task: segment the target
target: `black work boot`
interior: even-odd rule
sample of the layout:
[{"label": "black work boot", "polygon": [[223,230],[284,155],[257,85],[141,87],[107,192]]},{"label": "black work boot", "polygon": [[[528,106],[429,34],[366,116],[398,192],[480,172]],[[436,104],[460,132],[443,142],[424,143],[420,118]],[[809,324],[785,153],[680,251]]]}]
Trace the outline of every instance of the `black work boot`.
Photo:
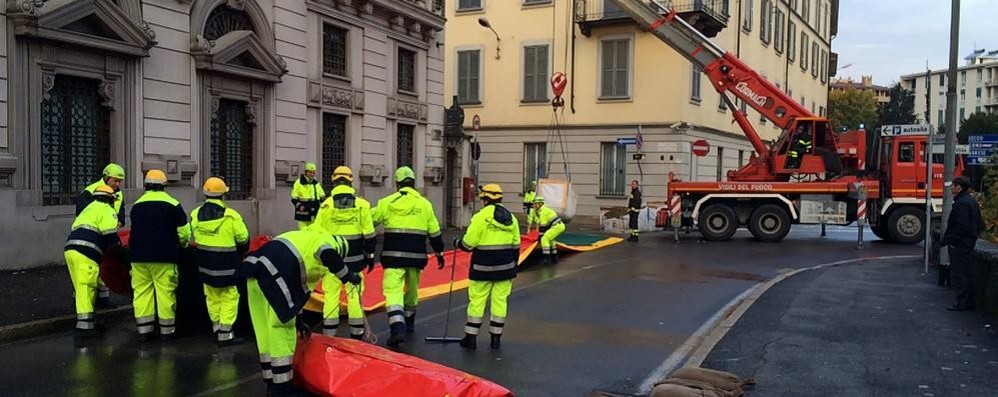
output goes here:
[{"label": "black work boot", "polygon": [[363,340],[364,335],[362,334],[351,334],[350,337],[351,339],[358,340]]},{"label": "black work boot", "polygon": [[246,341],[242,338],[238,337],[233,337],[233,338],[225,340],[221,340],[217,341],[217,345],[220,347],[226,347],[240,345],[244,343]]},{"label": "black work boot", "polygon": [[548,254],[543,254],[544,265],[547,266],[549,266],[553,264],[552,259],[552,255]]},{"label": "black work boot", "polygon": [[552,263],[557,264],[558,262],[558,257],[557,253],[552,253],[551,255],[550,253],[551,261]]},{"label": "black work boot", "polygon": [[142,333],[138,334],[138,341],[141,343],[147,343],[153,340],[154,334],[153,332],[149,332],[147,333]]},{"label": "black work boot", "polygon": [[501,346],[501,334],[490,334],[491,338],[491,340],[490,345],[491,349],[499,349]]},{"label": "black work boot", "polygon": [[108,297],[98,297],[95,301],[95,309],[109,310],[117,308],[117,305],[113,304]]},{"label": "black work boot", "polygon": [[405,323],[402,322],[390,323],[390,335],[386,342],[386,345],[393,348],[398,347],[400,343],[404,341],[405,328]]},{"label": "black work boot", "polygon": [[406,333],[409,334],[414,333],[415,318],[415,314],[410,315],[412,316],[407,316],[405,317]]},{"label": "black work boot", "polygon": [[474,350],[477,348],[477,335],[468,334],[466,333],[464,337],[460,342],[460,346],[467,349]]}]

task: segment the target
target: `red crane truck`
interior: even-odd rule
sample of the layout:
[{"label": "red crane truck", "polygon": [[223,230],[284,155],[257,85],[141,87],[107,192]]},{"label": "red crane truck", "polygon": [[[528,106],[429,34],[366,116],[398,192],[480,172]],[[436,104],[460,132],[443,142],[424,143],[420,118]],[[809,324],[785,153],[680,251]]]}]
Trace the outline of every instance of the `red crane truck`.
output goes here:
[{"label": "red crane truck", "polygon": [[[788,233],[792,224],[812,223],[849,224],[857,220],[857,209],[862,206],[859,197],[865,197],[867,223],[878,237],[891,242],[913,244],[923,241],[926,186],[926,134],[887,133],[874,142],[872,165],[867,166],[866,130],[835,132],[827,119],[815,116],[732,54],[724,50],[670,9],[653,1],[613,0],[621,10],[630,15],[638,24],[701,68],[733,114],[734,119],[750,142],[755,152],[749,162],[737,170],[729,171],[725,182],[686,182],[674,179],[668,183],[667,196],[679,219],[673,226],[697,226],[705,240],[720,241],[730,239],[739,227],[746,227],[758,241],[780,242]],[[729,94],[741,100],[783,130],[772,147],[767,147],[743,112],[739,111]],[[932,204],[938,210],[942,206],[942,183],[933,183]],[[933,164],[933,181],[942,180],[942,164]]]}]

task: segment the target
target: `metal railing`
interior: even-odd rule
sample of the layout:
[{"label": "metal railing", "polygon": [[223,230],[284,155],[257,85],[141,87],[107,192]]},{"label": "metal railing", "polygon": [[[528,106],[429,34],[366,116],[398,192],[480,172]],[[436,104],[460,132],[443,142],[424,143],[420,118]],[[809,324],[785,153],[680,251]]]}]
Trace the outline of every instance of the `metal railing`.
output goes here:
[{"label": "metal railing", "polygon": [[[675,9],[677,13],[697,12],[706,14],[719,21],[726,23],[729,17],[729,0],[639,0],[643,3],[648,4],[655,2],[669,9]],[[586,22],[616,20],[630,18],[627,14],[616,6],[612,0],[575,0],[575,16],[576,22]],[[653,9],[657,7],[652,5]]]}]

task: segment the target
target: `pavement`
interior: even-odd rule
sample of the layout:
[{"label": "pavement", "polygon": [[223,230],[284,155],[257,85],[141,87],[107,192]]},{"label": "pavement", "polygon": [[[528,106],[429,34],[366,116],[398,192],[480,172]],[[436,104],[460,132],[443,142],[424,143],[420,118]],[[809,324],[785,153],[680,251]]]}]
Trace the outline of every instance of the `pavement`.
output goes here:
[{"label": "pavement", "polygon": [[[486,336],[479,341],[479,350],[470,353],[455,345],[424,344],[421,338],[432,335],[460,335],[463,328],[467,298],[465,291],[454,291],[450,307],[446,295],[420,303],[414,336],[402,345],[400,351],[490,379],[524,396],[559,396],[586,395],[596,390],[633,394],[648,390],[650,385],[686,360],[710,326],[747,292],[767,281],[793,270],[836,261],[886,256],[917,255],[921,248],[870,242],[865,250],[855,250],[855,228],[829,228],[829,237],[820,238],[816,227],[795,227],[787,241],[776,245],[752,241],[747,231],[740,231],[732,242],[701,242],[696,234],[681,234],[677,245],[667,233],[644,234],[638,244],[622,243],[596,251],[563,256],[559,264],[549,267],[535,265],[525,268],[515,280],[502,350],[489,351]],[[6,365],[0,376],[6,396],[92,393],[99,395],[139,394],[165,387],[172,395],[260,395],[262,388],[253,343],[219,350],[207,334],[188,336],[169,343],[137,344],[130,319],[108,322],[109,332],[103,339],[77,345],[69,332],[42,335],[26,340],[0,345],[0,358]],[[387,324],[384,313],[373,313],[368,317],[381,342],[387,338]]]},{"label": "pavement", "polygon": [[955,301],[953,289],[937,287],[935,268],[925,275],[920,261],[895,260],[846,264],[798,273],[773,286],[758,298],[711,351],[702,365],[757,379],[757,385],[748,393],[753,396],[818,395],[879,396],[887,395],[936,396],[962,395],[973,396],[995,395],[998,382],[994,375],[998,368],[998,339],[988,318],[979,312],[951,312],[944,309]]}]

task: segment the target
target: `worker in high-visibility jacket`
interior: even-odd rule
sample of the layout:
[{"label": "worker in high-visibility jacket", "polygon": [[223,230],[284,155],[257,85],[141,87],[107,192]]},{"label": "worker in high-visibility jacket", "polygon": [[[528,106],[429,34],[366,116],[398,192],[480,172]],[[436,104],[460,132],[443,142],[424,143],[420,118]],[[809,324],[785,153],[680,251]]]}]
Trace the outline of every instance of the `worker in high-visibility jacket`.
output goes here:
[{"label": "worker in high-visibility jacket", "polygon": [[95,298],[99,273],[99,264],[106,250],[120,246],[120,241],[116,232],[118,227],[117,213],[114,208],[116,196],[114,191],[110,186],[102,185],[94,188],[91,194],[92,200],[75,219],[64,247],[64,254],[74,290],[74,295],[77,318],[75,329],[77,335],[87,337],[99,335],[101,329],[97,326],[95,318]]},{"label": "worker in high-visibility jacket", "polygon": [[473,216],[466,232],[455,244],[459,249],[472,252],[468,289],[469,301],[465,331],[465,335],[460,344],[463,348],[475,349],[477,344],[477,336],[483,321],[486,302],[490,302],[490,321],[491,349],[500,349],[500,341],[507,315],[507,301],[512,289],[512,281],[516,276],[520,242],[519,226],[515,217],[501,204],[503,196],[501,186],[497,184],[487,184],[482,189],[480,196],[484,207]]},{"label": "worker in high-visibility jacket", "polygon": [[[315,223],[324,230],[346,240],[348,249],[343,260],[351,272],[358,273],[363,278],[361,271],[366,267],[369,273],[374,268],[374,256],[377,242],[375,229],[372,219],[370,202],[358,196],[352,186],[353,178],[352,170],[345,166],[339,166],[334,171],[332,177],[333,187],[328,198],[324,200],[319,209]],[[365,332],[365,316],[361,301],[363,290],[363,282],[358,286],[344,285],[338,278],[328,273],[322,280],[323,291],[325,296],[323,312],[323,335],[335,336],[338,329],[340,318],[340,296],[342,290],[346,289],[348,318],[351,338],[361,339]]]},{"label": "worker in high-visibility jacket", "polygon": [[[108,186],[112,188],[116,199],[112,205],[116,212],[117,227],[120,228],[125,225],[125,211],[123,197],[121,190],[121,185],[125,176],[124,168],[119,165],[114,163],[108,163],[103,170],[101,179],[87,186],[78,196],[75,203],[76,208],[75,215],[80,215],[85,208],[93,201],[93,194],[96,188],[100,186]],[[97,283],[97,290],[96,307],[110,309],[117,307],[109,301],[110,292],[99,277]]]},{"label": "worker in high-visibility jacket", "polygon": [[537,224],[539,229],[538,240],[542,248],[542,253],[546,264],[557,263],[557,251],[555,239],[565,231],[566,227],[556,212],[552,209],[544,205],[545,201],[543,196],[539,195],[535,197],[533,210],[528,220],[528,225]]},{"label": "worker in high-visibility jacket", "polygon": [[530,216],[534,207],[534,200],[537,195],[536,194],[537,181],[531,181],[529,189],[524,193],[523,202],[524,214],[528,217]]},{"label": "worker in high-visibility jacket", "polygon": [[299,178],[295,180],[295,184],[291,188],[291,202],[295,207],[295,221],[297,221],[299,230],[305,229],[315,221],[315,217],[319,210],[319,205],[326,196],[326,191],[322,189],[322,185],[315,177],[315,163],[305,163],[305,170]]},{"label": "worker in high-visibility jacket", "polygon": [[157,318],[161,340],[173,339],[175,329],[176,290],[178,283],[177,263],[180,259],[181,250],[187,247],[190,239],[190,227],[187,214],[180,203],[165,191],[167,180],[165,172],[154,169],[147,172],[144,181],[145,193],[136,200],[130,212],[131,226],[129,241],[129,254],[131,261],[131,285],[133,289],[133,307],[140,341],[145,342],[152,338]]},{"label": "worker in high-visibility jacket", "polygon": [[249,309],[258,348],[263,379],[267,387],[267,395],[287,395],[294,392],[292,362],[297,341],[296,325],[305,327],[295,321],[317,283],[328,273],[354,285],[359,285],[362,281],[358,274],[350,271],[342,260],[347,251],[347,244],[345,240],[329,233],[315,225],[303,230],[295,230],[281,234],[250,254],[242,263],[237,271],[237,276],[248,279],[246,285]]},{"label": "worker in high-visibility jacket", "polygon": [[206,198],[206,202],[191,212],[191,225],[192,239],[195,244],[195,256],[206,299],[206,304],[209,316],[212,322],[217,344],[224,346],[239,344],[242,340],[234,337],[233,326],[237,318],[240,295],[237,286],[241,280],[235,276],[236,270],[249,248],[249,234],[242,217],[237,211],[227,206],[222,197],[229,190],[222,179],[217,177],[210,177],[203,183],[203,193]]},{"label": "worker in high-visibility jacket", "polygon": [[421,273],[427,263],[426,242],[428,238],[435,255],[438,269],[444,268],[443,249],[443,242],[439,223],[431,203],[415,189],[415,174],[410,167],[404,166],[397,169],[394,175],[398,191],[379,200],[374,212],[374,222],[384,226],[384,243],[381,255],[381,263],[384,268],[383,287],[390,330],[390,335],[386,343],[390,346],[396,346],[404,340],[404,334],[414,331],[416,309],[418,301],[418,292]]}]

